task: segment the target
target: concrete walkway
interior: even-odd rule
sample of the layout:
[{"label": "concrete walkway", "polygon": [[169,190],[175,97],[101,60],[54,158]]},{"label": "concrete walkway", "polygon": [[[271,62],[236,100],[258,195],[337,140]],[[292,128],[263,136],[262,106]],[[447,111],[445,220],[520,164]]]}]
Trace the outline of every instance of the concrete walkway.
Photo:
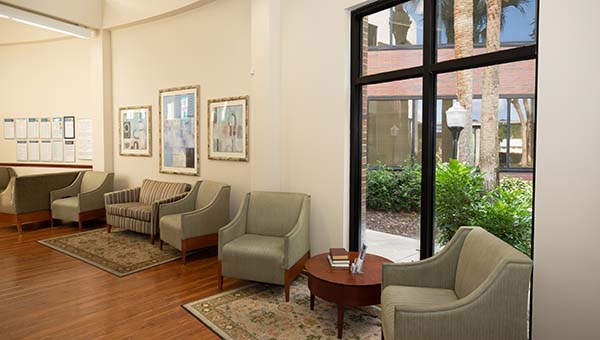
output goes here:
[{"label": "concrete walkway", "polygon": [[395,262],[410,262],[419,260],[419,254],[420,242],[419,240],[397,235],[394,235],[367,229],[364,242],[367,246],[367,252],[375,254],[389,259]]}]

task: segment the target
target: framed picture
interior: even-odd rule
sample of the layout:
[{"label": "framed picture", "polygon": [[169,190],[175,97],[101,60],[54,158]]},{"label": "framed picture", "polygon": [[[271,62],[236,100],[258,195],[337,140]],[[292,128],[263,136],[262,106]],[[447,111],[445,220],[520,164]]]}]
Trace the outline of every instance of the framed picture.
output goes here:
[{"label": "framed picture", "polygon": [[64,132],[64,139],[75,139],[75,117],[73,116],[64,116],[66,117],[63,117],[64,126],[63,124]]},{"label": "framed picture", "polygon": [[249,96],[242,96],[208,100],[208,158],[215,160],[248,161],[248,106]]},{"label": "framed picture", "polygon": [[152,155],[151,116],[151,106],[133,106],[131,107],[123,107],[119,109],[119,118],[120,156],[140,156],[149,157]]},{"label": "framed picture", "polygon": [[192,175],[194,176],[199,175],[199,127],[198,123],[199,107],[198,103],[200,91],[200,86],[188,86],[182,87],[159,90],[159,109],[160,173]]}]

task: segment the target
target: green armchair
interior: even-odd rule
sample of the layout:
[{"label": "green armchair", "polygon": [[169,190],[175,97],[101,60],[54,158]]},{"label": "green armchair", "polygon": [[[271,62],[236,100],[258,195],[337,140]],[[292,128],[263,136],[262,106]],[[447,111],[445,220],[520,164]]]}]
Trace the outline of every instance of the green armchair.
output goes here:
[{"label": "green armchair", "polygon": [[186,255],[188,251],[218,245],[218,230],[229,222],[230,186],[226,184],[210,181],[199,181],[185,198],[175,202],[165,204],[161,207],[159,223],[160,235],[160,247],[162,251],[164,241],[182,252],[182,263],[186,264]]},{"label": "green armchair", "polygon": [[219,245],[218,249],[219,263],[219,289],[223,288],[223,277],[233,277],[241,279],[276,284],[285,286],[285,302],[289,301],[289,285],[301,272],[310,254],[309,223],[310,219],[310,195],[295,193],[258,192],[247,193],[235,218],[227,225],[219,230]]},{"label": "green armchair", "polygon": [[113,191],[114,174],[110,173],[91,171],[86,171],[79,174],[75,181],[68,186],[61,189],[55,190],[50,193],[51,209],[51,222],[53,226],[53,219],[58,219],[68,221],[74,221],[78,222],[79,231],[82,231],[84,221],[105,217],[104,194]]},{"label": "green armchair", "polygon": [[381,299],[382,310],[381,314],[383,335],[386,339],[403,340],[462,340],[467,339],[490,340],[527,340],[528,294],[532,264],[531,260],[526,256],[483,229],[476,227],[461,227],[450,242],[436,255],[423,261],[407,263],[384,264]]}]

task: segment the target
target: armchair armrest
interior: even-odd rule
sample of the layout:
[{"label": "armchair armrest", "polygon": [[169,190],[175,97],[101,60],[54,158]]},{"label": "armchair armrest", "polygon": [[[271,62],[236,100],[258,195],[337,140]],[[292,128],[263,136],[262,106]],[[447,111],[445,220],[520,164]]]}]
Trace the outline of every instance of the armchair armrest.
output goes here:
[{"label": "armchair armrest", "polygon": [[[475,290],[470,294],[461,299],[440,305],[396,306],[394,310],[394,339],[428,339],[439,338],[441,334],[445,339],[454,340],[472,338],[484,338],[490,334],[494,334],[497,339],[509,339],[526,338],[527,326],[527,311],[529,284],[531,272],[531,262],[525,261],[504,260],[498,265],[493,273]],[[457,328],[457,322],[463,322],[461,326]]]},{"label": "armchair armrest", "polygon": [[106,175],[104,180],[100,186],[93,190],[88,192],[79,194],[79,206],[80,212],[92,211],[102,209],[105,207],[104,194],[113,191],[114,173],[110,173]]},{"label": "armchair armrest", "polygon": [[382,289],[389,285],[418,286],[418,287],[435,288],[454,289],[458,259],[465,239],[468,234],[472,229],[471,227],[461,227],[447,245],[438,253],[432,257],[418,262],[384,264],[382,270],[383,270]]},{"label": "armchair armrest", "polygon": [[227,186],[222,188],[213,201],[206,206],[200,209],[184,213],[181,215],[183,228],[182,235],[184,239],[191,237],[202,236],[217,233],[221,227],[225,226],[229,220],[229,201],[230,187]]},{"label": "armchair armrest", "polygon": [[158,222],[164,216],[178,214],[191,211],[194,209],[197,195],[201,182],[202,181],[198,181],[194,186],[191,191],[189,191],[185,197],[181,199],[167,203],[161,204],[158,217]]},{"label": "armchair armrest", "polygon": [[54,190],[50,192],[50,204],[56,200],[64,198],[69,197],[77,196],[79,194],[82,180],[83,180],[84,172],[81,172],[73,182],[68,186],[60,189]]},{"label": "armchair armrest", "polygon": [[289,269],[303,256],[310,250],[310,240],[309,236],[310,222],[310,196],[307,195],[303,200],[300,215],[296,224],[289,233],[284,236],[284,259],[283,263],[285,269]]},{"label": "armchair armrest", "polygon": [[6,187],[0,194],[0,213],[11,214],[16,214],[15,199],[15,187],[16,177],[11,177]]},{"label": "armchair armrest", "polygon": [[245,197],[239,210],[234,219],[225,226],[219,229],[218,236],[218,256],[219,260],[222,260],[222,250],[224,245],[241,236],[245,234],[246,230],[247,214],[250,196],[249,192]]},{"label": "armchair armrest", "polygon": [[184,192],[171,197],[155,201],[151,205],[151,226],[152,230],[151,235],[156,235],[158,231],[159,218],[160,212],[162,205],[178,201],[182,199],[188,195],[188,192]]},{"label": "armchair armrest", "polygon": [[109,205],[113,204],[133,202],[138,202],[140,195],[141,187],[134,188],[117,191],[112,192],[104,194],[105,205]]}]

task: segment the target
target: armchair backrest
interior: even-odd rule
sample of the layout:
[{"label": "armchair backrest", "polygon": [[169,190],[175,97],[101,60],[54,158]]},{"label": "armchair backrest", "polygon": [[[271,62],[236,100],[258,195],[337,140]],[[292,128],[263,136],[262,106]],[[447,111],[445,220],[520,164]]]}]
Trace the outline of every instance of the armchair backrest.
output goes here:
[{"label": "armchair backrest", "polygon": [[20,214],[42,210],[46,210],[50,208],[50,192],[54,190],[64,188],[71,184],[76,179],[80,172],[72,172],[54,173],[23,176],[17,176],[14,180],[14,195],[15,213]]},{"label": "armchair backrest", "polygon": [[10,167],[0,167],[0,191],[4,190],[7,187],[11,177],[15,177],[16,175],[15,171]]},{"label": "armchair backrest", "polygon": [[288,233],[296,224],[300,215],[303,201],[307,196],[306,194],[294,193],[268,192],[252,192],[250,196],[247,217],[247,224],[246,233],[253,234],[281,237]]},{"label": "armchair backrest", "polygon": [[150,204],[156,201],[172,197],[190,190],[191,187],[190,184],[184,183],[164,182],[145,179],[142,184],[140,192],[140,203],[146,204]]},{"label": "armchair backrest", "polygon": [[[195,205],[195,209],[199,209],[203,208],[207,206],[216,199],[220,192],[229,188],[229,185],[222,183],[211,181],[203,180],[201,183],[197,193]],[[229,204],[229,199],[227,199],[227,204]]]},{"label": "armchair backrest", "polygon": [[510,262],[525,263],[532,263],[529,258],[511,246],[485,230],[481,228],[473,228],[466,237],[460,253],[457,266],[455,288],[456,295],[460,298],[464,298],[480,286],[498,267]]},{"label": "armchair backrest", "polygon": [[100,187],[111,174],[111,173],[92,171],[87,171],[83,173],[83,178],[81,184],[80,193],[90,192]]}]

